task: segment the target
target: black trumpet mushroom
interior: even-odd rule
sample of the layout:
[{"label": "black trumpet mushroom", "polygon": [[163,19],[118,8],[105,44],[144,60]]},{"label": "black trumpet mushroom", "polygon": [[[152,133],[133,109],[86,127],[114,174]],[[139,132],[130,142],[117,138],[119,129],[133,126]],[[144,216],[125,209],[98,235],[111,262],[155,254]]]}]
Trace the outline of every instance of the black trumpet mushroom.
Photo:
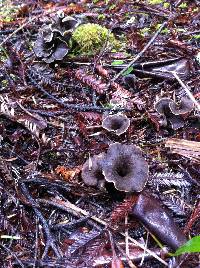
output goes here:
[{"label": "black trumpet mushroom", "polygon": [[116,189],[120,191],[129,192],[138,192],[142,191],[147,181],[149,172],[148,165],[145,159],[142,154],[142,152],[140,148],[134,145],[124,145],[119,143],[111,144],[104,158],[103,171],[104,176],[106,181],[114,183]]},{"label": "black trumpet mushroom", "polygon": [[194,103],[190,99],[186,97],[182,97],[179,103],[171,102],[169,103],[169,107],[171,111],[174,115],[184,115],[190,113],[194,108]]},{"label": "black trumpet mushroom", "polygon": [[106,183],[113,183],[115,187],[118,191],[122,191],[126,193],[135,193],[139,192],[137,201],[130,213],[134,218],[139,220],[151,233],[155,235],[163,242],[175,250],[180,246],[186,242],[186,238],[165,208],[163,208],[159,201],[145,192],[144,188],[149,175],[149,168],[140,148],[134,145],[126,145],[118,143],[114,143],[109,146],[107,153],[94,156],[88,160],[86,162],[83,166],[82,173],[82,178],[86,185],[94,186],[103,185]]},{"label": "black trumpet mushroom", "polygon": [[193,110],[194,106],[193,102],[189,99],[186,97],[182,97],[179,103],[174,102],[172,99],[165,97],[164,97],[160,99],[153,105],[155,106],[155,110],[161,115],[162,115],[163,119],[162,125],[165,126],[167,126],[167,122],[169,121],[173,129],[176,130],[184,126],[184,121],[185,121],[182,116],[185,115],[187,115]]},{"label": "black trumpet mushroom", "polygon": [[103,153],[101,154],[92,156],[85,162],[83,166],[81,175],[83,180],[86,185],[91,186],[103,186],[105,179],[104,181],[104,177],[102,173],[102,164],[104,155]]},{"label": "black trumpet mushroom", "polygon": [[68,43],[72,32],[79,23],[78,21],[73,18],[69,16],[65,16],[64,13],[58,13],[55,19],[52,23],[43,26],[40,30],[36,41],[33,49],[36,56],[42,60],[47,63],[52,63],[52,62],[61,60],[67,55],[69,51],[69,47]]},{"label": "black trumpet mushroom", "polygon": [[143,193],[140,194],[136,204],[132,209],[131,214],[133,216],[142,222],[152,234],[154,234],[163,242],[169,246],[174,250],[175,250],[179,247],[186,242],[186,238],[175,222],[173,220],[168,213],[168,211],[161,206],[158,200],[150,196],[143,192]]},{"label": "black trumpet mushroom", "polygon": [[102,123],[102,127],[110,132],[114,132],[116,135],[120,135],[126,132],[130,125],[130,120],[125,115],[121,114],[116,114],[114,115],[109,115],[106,117],[104,119]]}]

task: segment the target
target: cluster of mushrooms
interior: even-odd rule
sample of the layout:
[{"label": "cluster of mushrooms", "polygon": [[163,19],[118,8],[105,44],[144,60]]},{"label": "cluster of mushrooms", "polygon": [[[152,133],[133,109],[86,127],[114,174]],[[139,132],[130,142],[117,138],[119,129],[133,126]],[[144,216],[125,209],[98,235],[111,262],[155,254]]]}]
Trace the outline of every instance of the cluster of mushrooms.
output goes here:
[{"label": "cluster of mushrooms", "polygon": [[149,172],[148,165],[145,159],[142,154],[142,150],[138,147],[134,145],[128,145],[117,143],[113,143],[115,144],[111,144],[107,152],[97,155],[95,155],[87,160],[83,166],[82,171],[82,178],[85,184],[91,186],[103,186],[107,182],[113,182],[117,190],[127,192],[138,192],[142,191],[147,181]]},{"label": "cluster of mushrooms", "polygon": [[194,108],[194,103],[187,97],[183,97],[181,98],[179,103],[177,103],[173,100],[172,99],[167,97],[163,97],[158,100],[155,104],[155,109],[162,117],[163,118],[162,123],[163,126],[167,126],[168,122],[170,122],[172,129],[176,130],[184,126],[184,117],[188,115]]},{"label": "cluster of mushrooms", "polygon": [[55,61],[61,60],[68,54],[69,50],[69,41],[71,37],[73,30],[78,26],[80,22],[74,18],[70,16],[64,16],[66,15],[62,12],[61,12],[57,14],[57,16],[53,19],[55,20],[47,25],[44,25],[40,30],[36,41],[33,49],[37,57],[41,59],[43,61],[47,63],[51,63]]},{"label": "cluster of mushrooms", "polygon": [[[163,242],[174,250],[175,250],[186,242],[186,237],[170,216],[168,212],[159,201],[148,194],[145,190],[145,186],[149,176],[149,168],[142,151],[139,147],[131,144],[122,144],[118,142],[111,144],[106,152],[90,157],[83,165],[81,176],[85,184],[89,186],[95,186],[99,188],[103,188],[107,184],[113,183],[115,188],[119,191],[129,194],[136,194],[138,197],[137,202],[133,207],[129,215],[139,220],[150,232],[154,234]],[[103,128],[118,135],[122,134],[127,130],[130,125],[130,120],[123,114],[107,115],[103,120],[102,125]]]}]

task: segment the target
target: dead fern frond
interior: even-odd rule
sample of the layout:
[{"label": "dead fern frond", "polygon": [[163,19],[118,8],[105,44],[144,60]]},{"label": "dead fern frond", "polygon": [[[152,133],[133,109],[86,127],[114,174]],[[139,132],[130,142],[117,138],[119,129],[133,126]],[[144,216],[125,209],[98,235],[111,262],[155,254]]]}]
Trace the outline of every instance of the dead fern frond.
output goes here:
[{"label": "dead fern frond", "polygon": [[99,237],[101,233],[94,230],[91,231],[86,233],[85,231],[85,233],[81,233],[78,237],[78,238],[70,247],[69,245],[68,251],[71,256],[73,254],[78,251],[76,250],[84,249],[88,244],[93,242],[95,239]]},{"label": "dead fern frond", "polygon": [[8,181],[12,181],[13,180],[12,171],[11,167],[10,167],[8,162],[7,162],[1,158],[0,159],[0,177],[4,180]]},{"label": "dead fern frond", "polygon": [[162,198],[164,204],[177,215],[182,216],[186,216],[189,210],[191,209],[189,205],[185,203],[185,201],[178,196],[174,195],[167,195]]},{"label": "dead fern frond", "polygon": [[40,131],[37,125],[38,124],[36,124],[33,122],[31,122],[27,120],[25,120],[24,123],[25,127],[35,136],[39,139],[41,139],[44,144],[45,144],[49,143],[51,139],[47,137],[46,137],[45,133],[44,133],[40,135]]},{"label": "dead fern frond", "polygon": [[111,85],[111,87],[115,90],[113,94],[112,92],[111,99],[111,103],[116,104],[121,107],[132,108],[134,107],[134,100],[132,100],[133,95],[132,94],[132,93],[127,90],[118,84],[119,83],[112,82]]},{"label": "dead fern frond", "polygon": [[33,134],[37,137],[39,138],[39,131],[36,124],[27,120],[25,120],[24,124],[27,129]]},{"label": "dead fern frond", "polygon": [[113,225],[114,224],[115,224],[125,217],[128,213],[133,207],[136,204],[138,197],[137,195],[134,195],[126,199],[115,208],[114,209],[111,215],[110,219]]},{"label": "dead fern frond", "polygon": [[15,112],[13,107],[11,107],[11,103],[7,95],[2,96],[1,94],[0,99],[0,113],[1,113],[9,117],[13,117],[15,116]]},{"label": "dead fern frond", "polygon": [[29,75],[33,78],[38,80],[40,84],[45,85],[50,85],[51,87],[52,88],[58,91],[59,89],[60,91],[66,88],[68,86],[63,83],[58,82],[54,80],[54,75],[51,69],[45,66],[40,65],[36,64],[38,65],[34,65],[29,68]]},{"label": "dead fern frond", "polygon": [[93,75],[88,75],[84,70],[80,69],[81,70],[77,70],[75,74],[75,78],[76,78],[81,82],[86,85],[90,87],[94,90],[99,94],[103,94],[106,93],[107,89],[108,89],[107,85],[100,80],[96,79],[97,78]]},{"label": "dead fern frond", "polygon": [[151,185],[158,186],[166,186],[170,187],[171,186],[175,186],[180,188],[182,187],[186,188],[191,186],[190,182],[185,178],[185,174],[180,172],[174,173],[176,172],[159,172],[161,173],[156,173],[153,177],[148,183]]}]

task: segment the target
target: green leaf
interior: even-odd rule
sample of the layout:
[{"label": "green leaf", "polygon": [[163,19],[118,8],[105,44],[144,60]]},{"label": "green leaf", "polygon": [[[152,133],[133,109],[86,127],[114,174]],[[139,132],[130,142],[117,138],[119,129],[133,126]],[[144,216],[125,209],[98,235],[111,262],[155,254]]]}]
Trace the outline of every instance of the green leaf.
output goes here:
[{"label": "green leaf", "polygon": [[200,252],[200,236],[196,236],[194,237],[176,250],[176,251],[173,255],[173,256],[177,256],[185,253],[195,253]]},{"label": "green leaf", "polygon": [[133,67],[132,66],[130,67],[125,71],[121,74],[124,76],[129,74],[133,71]]},{"label": "green leaf", "polygon": [[122,60],[116,60],[112,62],[111,65],[114,66],[123,64],[125,62]]}]

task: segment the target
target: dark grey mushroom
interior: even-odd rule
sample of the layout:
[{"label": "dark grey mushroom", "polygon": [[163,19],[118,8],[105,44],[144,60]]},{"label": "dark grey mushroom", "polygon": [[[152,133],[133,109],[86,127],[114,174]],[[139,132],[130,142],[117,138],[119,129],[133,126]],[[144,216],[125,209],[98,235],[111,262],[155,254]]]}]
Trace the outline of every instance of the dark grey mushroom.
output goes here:
[{"label": "dark grey mushroom", "polygon": [[180,101],[180,103],[171,102],[169,105],[169,107],[171,111],[174,115],[182,115],[190,113],[193,109],[194,108],[194,104],[193,101],[186,97],[182,97]]},{"label": "dark grey mushroom", "polygon": [[125,145],[118,143],[113,143],[109,148],[106,155],[105,155],[102,168],[104,176],[106,181],[114,183],[116,189],[121,191],[130,192],[138,192],[142,191],[147,181],[148,177],[149,170],[148,165],[145,159],[142,155],[142,152],[140,148],[134,145]]},{"label": "dark grey mushroom", "polygon": [[58,32],[60,35],[65,36],[69,33],[70,33],[78,26],[79,22],[74,18],[70,16],[65,16],[64,13],[59,13],[54,22],[50,25],[52,32]]},{"label": "dark grey mushroom", "polygon": [[57,44],[57,47],[55,44],[52,54],[48,57],[43,60],[47,63],[53,63],[51,62],[62,60],[67,54],[69,50],[69,48],[67,44],[63,42],[61,42]]},{"label": "dark grey mushroom", "polygon": [[123,77],[123,79],[124,83],[130,88],[133,90],[137,89],[136,88],[136,76],[133,74],[129,74]]},{"label": "dark grey mushroom", "polygon": [[173,102],[170,98],[164,97],[160,99],[154,104],[155,109],[159,114],[164,115],[165,115],[170,111],[169,104]]},{"label": "dark grey mushroom", "polygon": [[49,43],[53,40],[53,36],[54,36],[52,31],[51,30],[50,26],[44,26],[41,30],[41,34],[43,38],[45,43]]},{"label": "dark grey mushroom", "polygon": [[185,97],[182,98],[180,102],[181,103],[175,103],[172,99],[168,98],[165,97],[158,100],[155,104],[155,108],[157,112],[161,115],[162,115],[163,119],[162,124],[163,126],[167,126],[167,122],[169,121],[171,125],[172,129],[176,130],[184,126],[184,120],[182,116],[181,115],[187,114],[192,111],[192,110],[194,106],[193,102],[189,99]]},{"label": "dark grey mushroom", "polygon": [[81,175],[83,180],[86,185],[91,186],[102,186],[105,180],[102,171],[102,161],[104,156],[103,152],[102,154],[92,156],[85,162],[83,166]]},{"label": "dark grey mushroom", "polygon": [[56,16],[55,20],[52,24],[43,26],[39,33],[33,49],[37,57],[41,59],[45,62],[47,63],[51,63],[55,61],[59,61],[63,59],[67,54],[69,50],[68,42],[71,36],[71,33],[78,24],[77,20],[71,17],[67,16],[65,17],[64,13],[61,14],[61,13]]},{"label": "dark grey mushroom", "polygon": [[130,121],[127,117],[126,115],[120,114],[117,114],[113,115],[109,115],[106,117],[105,118],[102,123],[102,127],[107,130],[111,132],[113,132],[117,135],[121,135],[121,134],[125,133],[130,125]]},{"label": "dark grey mushroom", "polygon": [[51,43],[47,43],[46,45],[44,38],[42,34],[42,31],[41,31],[38,36],[36,42],[35,42],[33,50],[37,57],[40,58],[44,58],[44,59],[51,55],[52,51],[52,49],[53,45]]}]

